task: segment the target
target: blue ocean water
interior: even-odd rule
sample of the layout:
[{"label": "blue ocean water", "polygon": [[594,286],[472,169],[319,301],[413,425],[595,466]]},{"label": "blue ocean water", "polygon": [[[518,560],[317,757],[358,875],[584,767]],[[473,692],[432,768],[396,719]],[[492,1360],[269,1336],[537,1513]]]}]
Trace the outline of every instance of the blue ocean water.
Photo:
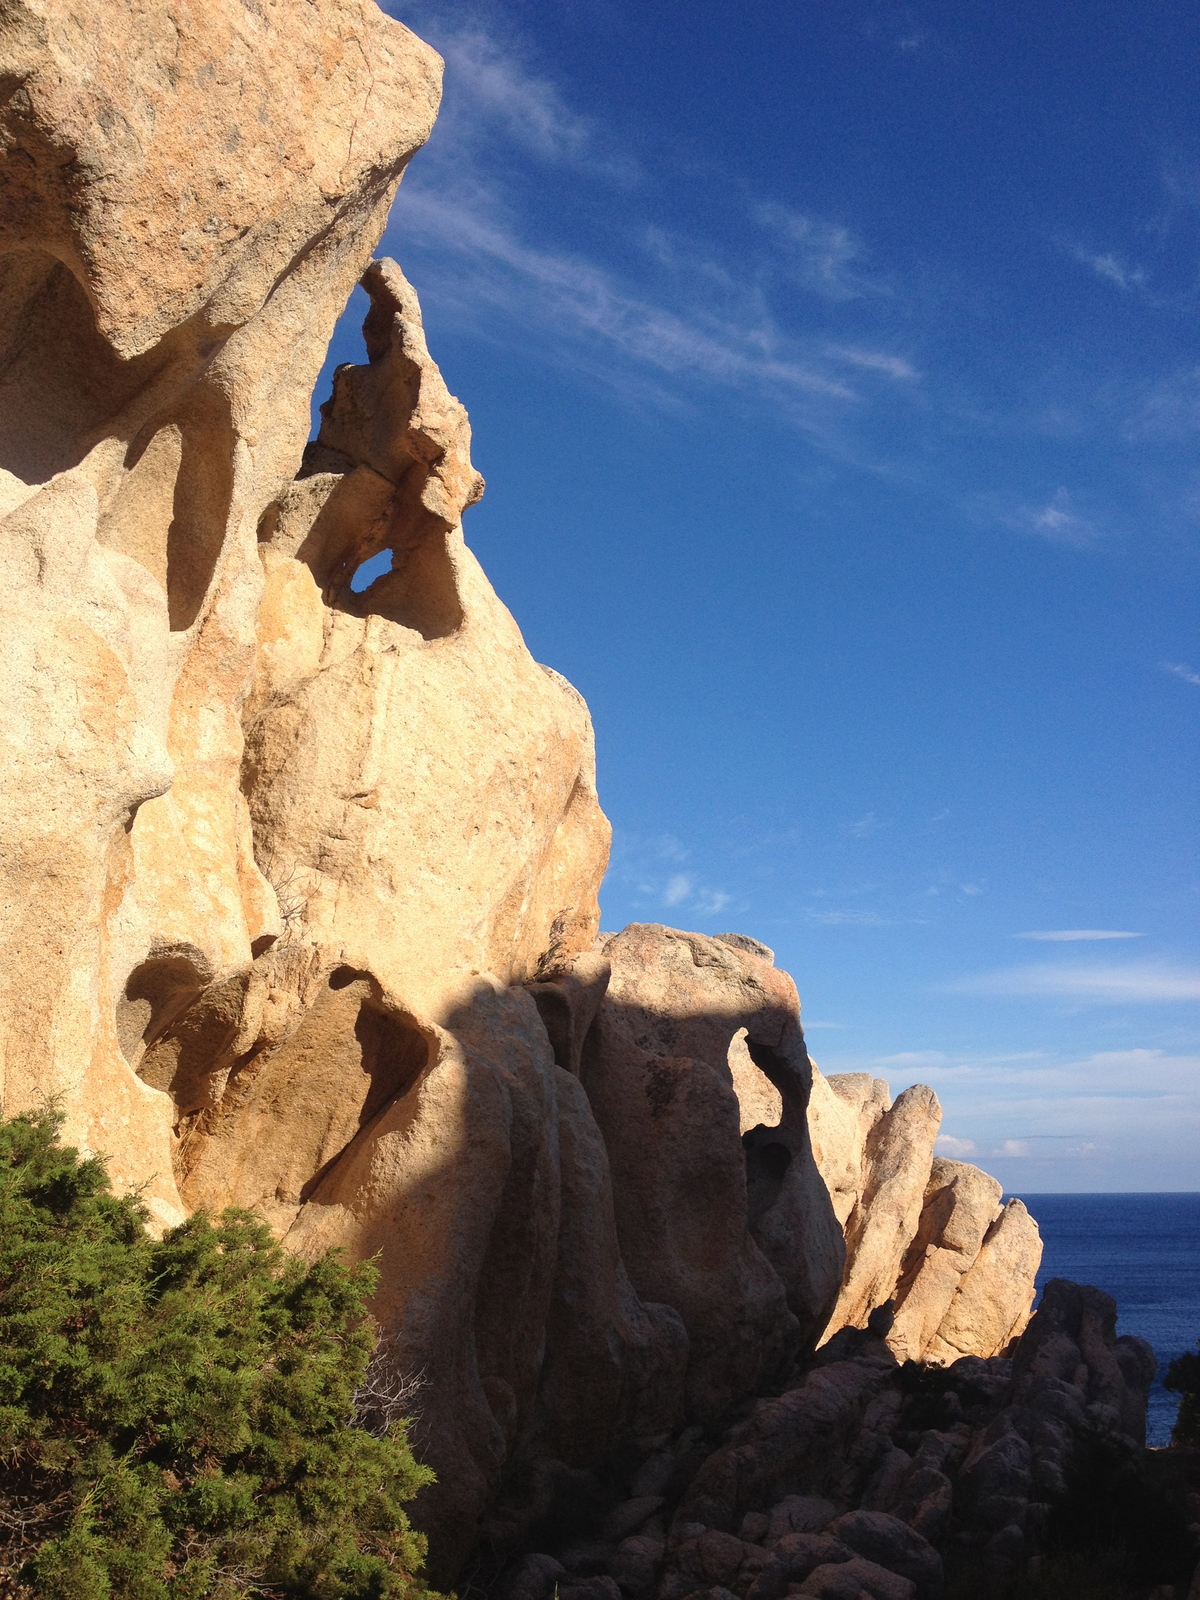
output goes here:
[{"label": "blue ocean water", "polygon": [[1159,1361],[1148,1412],[1148,1443],[1160,1446],[1167,1444],[1179,1401],[1161,1385],[1170,1361],[1200,1341],[1200,1193],[1086,1194],[1019,1195],[1038,1223],[1044,1243],[1044,1254],[1037,1280],[1038,1292],[1053,1277],[1096,1286],[1114,1297],[1118,1307],[1117,1334],[1134,1334],[1149,1341]]}]

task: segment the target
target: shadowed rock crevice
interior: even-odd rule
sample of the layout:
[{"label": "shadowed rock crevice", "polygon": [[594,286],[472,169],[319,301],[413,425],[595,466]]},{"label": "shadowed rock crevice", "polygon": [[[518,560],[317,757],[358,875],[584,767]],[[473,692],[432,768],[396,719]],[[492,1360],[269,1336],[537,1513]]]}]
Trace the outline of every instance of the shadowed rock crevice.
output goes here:
[{"label": "shadowed rock crevice", "polygon": [[203,958],[195,951],[190,955],[172,954],[153,957],[137,966],[127,979],[122,997],[116,1005],[116,1025],[119,1042],[126,1059],[153,1088],[162,1089],[169,1085],[155,1081],[154,1073],[143,1070],[143,1056],[196,999],[202,991],[205,981]]},{"label": "shadowed rock crevice", "polygon": [[40,250],[23,250],[0,256],[0,467],[30,485],[44,483],[55,474],[76,466],[101,435],[104,427],[144,380],[142,368],[123,362],[97,329],[95,314],[83,287],[65,263]]},{"label": "shadowed rock crevice", "polygon": [[[289,961],[287,950],[262,957],[250,979],[255,1004],[244,1004],[238,1019],[240,1036],[225,1043],[223,1070],[209,1071],[209,1105],[197,1107],[183,1131],[178,1160],[181,1189],[192,1205],[211,1204],[218,1195],[257,1211],[281,1229],[289,1226],[300,1206],[313,1195],[360,1132],[396,1100],[410,1093],[431,1061],[431,1038],[411,1016],[388,1004],[371,974],[341,966],[319,982]],[[179,1039],[202,1032],[210,1048],[221,1040],[200,1006],[191,1028],[180,1026]],[[247,1028],[257,1010],[260,1021],[253,1037]],[[212,997],[219,1009],[223,995]],[[180,1090],[187,1081],[178,1073]]]}]

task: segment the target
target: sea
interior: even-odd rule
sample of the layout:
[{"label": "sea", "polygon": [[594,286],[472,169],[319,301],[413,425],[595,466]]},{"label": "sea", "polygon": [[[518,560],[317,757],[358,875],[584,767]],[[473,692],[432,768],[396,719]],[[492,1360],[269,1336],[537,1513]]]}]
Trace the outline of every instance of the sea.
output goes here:
[{"label": "sea", "polygon": [[1038,1223],[1045,1247],[1036,1289],[1057,1277],[1100,1288],[1116,1300],[1118,1311],[1117,1334],[1135,1334],[1152,1344],[1158,1364],[1148,1408],[1148,1445],[1167,1445],[1180,1398],[1162,1387],[1169,1362],[1200,1342],[1200,1193],[1183,1193],[1137,1193],[1023,1194],[1019,1196]]}]

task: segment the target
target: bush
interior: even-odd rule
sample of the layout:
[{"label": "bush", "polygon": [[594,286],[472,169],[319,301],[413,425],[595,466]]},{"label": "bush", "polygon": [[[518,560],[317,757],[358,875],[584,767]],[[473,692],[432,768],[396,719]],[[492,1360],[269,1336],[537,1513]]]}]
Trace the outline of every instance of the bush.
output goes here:
[{"label": "bush", "polygon": [[103,1164],[57,1144],[59,1119],[48,1111],[0,1123],[0,1570],[11,1594],[31,1593],[55,1600],[211,1600],[236,1594],[336,1600],[403,1600],[419,1591],[424,1542],[410,1527],[402,1507],[433,1475],[411,1457],[403,1425],[355,1426],[356,1406],[376,1341],[365,1305],[376,1279],[372,1266],[348,1267],[332,1254],[308,1267],[284,1254],[258,1219],[232,1209],[216,1220],[200,1213],[156,1241],[145,1232],[145,1211],[136,1199],[113,1196]]},{"label": "bush", "polygon": [[1169,1390],[1180,1394],[1181,1398],[1176,1421],[1173,1428],[1170,1442],[1172,1446],[1200,1447],[1200,1352],[1187,1352],[1170,1363],[1163,1385]]}]

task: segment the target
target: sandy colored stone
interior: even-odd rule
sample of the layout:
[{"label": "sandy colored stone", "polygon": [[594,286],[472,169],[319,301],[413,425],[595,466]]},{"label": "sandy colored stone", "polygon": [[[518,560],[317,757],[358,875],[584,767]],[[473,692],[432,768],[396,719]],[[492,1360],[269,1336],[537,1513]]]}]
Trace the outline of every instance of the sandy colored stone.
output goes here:
[{"label": "sandy colored stone", "polygon": [[826,1339],[844,1326],[863,1327],[871,1311],[893,1297],[906,1251],[916,1234],[933,1159],[933,1146],[941,1120],[941,1108],[932,1089],[916,1084],[903,1092],[871,1128],[864,1145],[862,1189],[848,1218],[845,1231],[848,1266],[837,1304],[825,1332]]},{"label": "sandy colored stone", "polygon": [[731,1041],[727,1057],[735,1094],[738,1102],[740,1131],[743,1135],[759,1125],[770,1127],[776,1126],[782,1118],[784,1105],[782,1094],[760,1068],[753,1061],[746,1043],[746,1029],[739,1029]]},{"label": "sandy colored stone", "polygon": [[844,1326],[863,1326],[871,1309],[895,1298],[895,1319],[886,1341],[900,1359],[954,1360],[963,1355],[992,1356],[1005,1347],[1028,1319],[1041,1247],[1036,1225],[1022,1208],[1005,1222],[999,1182],[972,1165],[931,1156],[941,1114],[932,1089],[914,1085],[891,1106],[887,1083],[862,1073],[825,1077],[814,1067],[809,1115],[813,1153],[846,1236],[846,1262],[841,1296],[823,1336],[827,1340]]},{"label": "sandy colored stone", "polygon": [[355,234],[367,234],[408,158],[427,136],[438,106],[441,62],[432,50],[366,0],[270,0],[256,7],[215,2],[199,12],[182,1],[116,3],[112,0],[15,0],[5,7],[2,36],[6,70],[16,85],[4,116],[1,251],[41,250],[63,262],[93,298],[99,335],[125,360],[149,350],[194,318],[211,338],[254,317],[297,255],[352,212]]},{"label": "sandy colored stone", "polygon": [[[416,1014],[437,1020],[484,971],[507,983],[534,976],[551,953],[563,959],[589,950],[598,924],[596,893],[606,864],[609,830],[596,798],[591,722],[582,698],[558,675],[538,665],[462,540],[458,518],[482,487],[469,462],[469,427],[425,348],[416,301],[394,264],[383,262],[363,278],[373,305],[366,322],[369,363],[340,370],[318,442],[308,453],[306,470],[263,519],[260,546],[267,581],[258,624],[264,644],[253,690],[245,708],[246,752],[243,778],[259,860],[290,906],[296,935],[372,972]],[[385,549],[392,552],[392,568],[359,594],[349,586],[361,563]]]},{"label": "sandy colored stone", "polygon": [[814,1158],[829,1191],[838,1222],[844,1229],[863,1189],[864,1159],[867,1136],[891,1105],[887,1083],[864,1073],[837,1075],[826,1078],[813,1063],[813,1092],[809,1106],[809,1122]]},{"label": "sandy colored stone", "polygon": [[[774,1370],[799,1340],[811,1338],[824,1319],[841,1274],[841,1243],[829,1200],[811,1157],[805,1113],[811,1077],[793,984],[762,957],[720,941],[655,925],[632,925],[603,946],[613,974],[584,1049],[582,1079],[610,1156],[618,1234],[629,1275],[643,1300],[667,1303],[680,1312],[691,1342],[687,1396],[692,1412],[709,1417]],[[732,1038],[744,1028],[748,1048],[781,1095],[782,1120],[740,1136],[741,1115],[728,1061]]]},{"label": "sandy colored stone", "polygon": [[[937,1106],[929,1090],[909,1090],[889,1110],[886,1086],[866,1077],[813,1079],[793,984],[756,939],[634,926],[594,950],[610,832],[596,795],[592,725],[581,695],[536,661],[463,540],[461,520],[484,486],[471,461],[469,420],[427,350],[417,298],[394,262],[370,260],[403,169],[432,126],[442,65],[435,53],[367,0],[214,0],[201,14],[181,0],[12,0],[0,17],[9,95],[0,114],[0,605],[8,643],[0,674],[8,715],[0,732],[0,1062],[6,1112],[58,1096],[72,1141],[105,1154],[119,1188],[140,1187],[159,1226],[197,1207],[248,1206],[305,1257],[332,1246],[381,1264],[376,1310],[394,1361],[422,1383],[414,1442],[440,1478],[417,1503],[438,1583],[452,1584],[500,1487],[553,1461],[563,1473],[745,1397],[826,1327],[850,1256],[838,1311],[852,1321],[890,1293],[919,1222]],[[1029,1233],[1010,1205],[964,1272],[936,1336],[987,1338],[1002,1279],[1028,1267]],[[905,1293],[923,1333],[970,1233],[955,1206],[928,1219],[925,1263]],[[309,400],[336,319],[360,279],[369,296],[364,361],[340,367],[309,445]],[[387,550],[391,569],[358,591],[359,567]]]},{"label": "sandy colored stone", "polygon": [[1020,1199],[1010,1199],[988,1232],[977,1257],[962,1278],[956,1293],[923,1357],[946,1365],[964,1355],[988,1357],[1002,1353],[1022,1333],[1030,1318],[1043,1245],[1036,1223]]},{"label": "sandy colored stone", "polygon": [[[920,1360],[937,1334],[967,1272],[973,1267],[989,1229],[1000,1215],[1002,1187],[998,1181],[970,1164],[934,1157],[918,1225],[896,1287],[896,1316],[887,1343],[900,1359]],[[961,1354],[993,1355],[996,1350],[972,1349]],[[979,1335],[985,1343],[989,1335],[980,1327]],[[1022,1293],[1019,1279],[1014,1292]]]},{"label": "sandy colored stone", "polygon": [[243,751],[239,711],[254,672],[256,612],[262,584],[253,535],[263,509],[294,470],[307,430],[307,400],[337,316],[366,264],[404,165],[429,132],[440,89],[437,55],[366,0],[276,0],[261,9],[217,0],[200,15],[187,6],[13,0],[0,23],[8,89],[0,123],[0,608],[5,615],[3,802],[0,812],[0,1049],[7,1109],[58,1094],[72,1140],[105,1152],[118,1183],[139,1184],[161,1222],[183,1216],[171,1164],[172,1103],[135,1075],[143,1044],[200,988],[252,962],[252,946],[279,934],[275,897],[257,869],[238,775]]}]

